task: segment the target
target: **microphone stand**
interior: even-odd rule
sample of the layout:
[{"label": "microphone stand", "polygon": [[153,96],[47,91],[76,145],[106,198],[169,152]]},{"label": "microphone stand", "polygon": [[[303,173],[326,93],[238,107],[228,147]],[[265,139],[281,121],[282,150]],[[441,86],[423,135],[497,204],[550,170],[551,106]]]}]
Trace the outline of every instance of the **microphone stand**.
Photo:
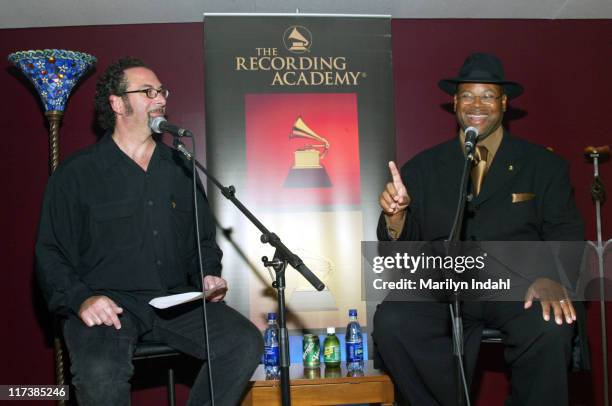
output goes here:
[{"label": "microphone stand", "polygon": [[[215,400],[212,370],[212,363],[210,355],[210,349],[207,320],[207,309],[205,297],[203,262],[201,246],[200,229],[197,198],[197,179],[196,166],[192,164],[191,166],[192,176],[192,189],[194,209],[194,216],[196,236],[196,241],[198,266],[202,288],[202,294],[204,298],[202,302],[203,330],[203,336],[206,349],[206,361],[208,373],[208,381],[211,404],[211,406],[215,406]],[[194,150],[196,149],[195,145],[195,141],[192,137],[192,143]]]},{"label": "microphone stand", "polygon": [[604,405],[609,406],[609,389],[608,366],[608,357],[606,315],[605,286],[604,263],[604,256],[607,245],[612,242],[612,238],[604,243],[602,237],[601,206],[605,199],[605,189],[603,184],[600,179],[599,170],[599,163],[609,157],[609,146],[597,147],[599,148],[589,147],[585,149],[586,156],[592,160],[594,171],[594,180],[591,188],[592,198],[595,204],[596,216],[597,243],[589,242],[596,251],[598,259],[598,273],[600,284],[599,283],[600,320],[602,347],[603,377]]},{"label": "microphone stand", "polygon": [[[461,313],[460,293],[457,289],[453,294],[453,299],[449,306],[452,324],[452,332],[453,352],[456,358],[456,368],[457,402],[459,406],[466,404],[470,406],[469,388],[468,387],[463,362],[464,348],[463,337],[463,325]],[[470,169],[474,158],[474,145],[468,145],[467,142],[465,148],[466,152],[460,185],[460,192],[455,217],[448,241],[447,251],[452,253],[460,246],[461,236],[461,232],[463,225],[466,202],[471,199],[467,193]]]},{"label": "microphone stand", "polygon": [[281,397],[283,406],[291,406],[289,368],[290,364],[288,331],[286,327],[285,291],[285,268],[290,265],[300,273],[313,287],[319,291],[323,290],[325,286],[302,261],[299,257],[286,247],[278,236],[267,229],[235,196],[235,188],[231,185],[227,187],[221,184],[185,147],[179,139],[175,136],[173,144],[176,150],[182,153],[187,159],[192,161],[221,192],[224,197],[232,202],[262,233],[260,240],[264,244],[268,243],[275,248],[274,258],[270,261],[266,256],[262,258],[263,265],[267,267],[273,267],[276,273],[276,280],[271,284],[277,290],[279,311],[279,333],[280,369]]}]

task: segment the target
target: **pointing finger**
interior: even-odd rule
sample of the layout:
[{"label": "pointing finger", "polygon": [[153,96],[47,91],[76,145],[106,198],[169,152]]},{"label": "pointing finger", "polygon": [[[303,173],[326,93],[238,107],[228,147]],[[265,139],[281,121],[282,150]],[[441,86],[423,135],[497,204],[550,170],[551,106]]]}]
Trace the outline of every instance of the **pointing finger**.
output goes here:
[{"label": "pointing finger", "polygon": [[116,329],[120,329],[121,325],[119,320],[114,310],[109,308],[105,308],[104,310],[106,314],[108,320],[104,323],[109,326],[114,325]]},{"label": "pointing finger", "polygon": [[393,183],[396,189],[399,190],[403,184],[401,177],[401,176],[394,161],[390,161],[388,165],[392,176]]}]

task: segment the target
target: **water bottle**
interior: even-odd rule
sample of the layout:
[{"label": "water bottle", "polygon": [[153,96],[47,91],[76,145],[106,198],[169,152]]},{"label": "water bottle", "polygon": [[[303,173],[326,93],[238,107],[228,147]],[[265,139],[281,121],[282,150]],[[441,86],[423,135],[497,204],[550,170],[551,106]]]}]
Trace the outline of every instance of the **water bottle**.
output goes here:
[{"label": "water bottle", "polygon": [[363,370],[363,348],[361,328],[357,320],[357,309],[349,309],[349,322],[347,326],[345,339],[346,343],[346,358],[347,370],[350,372]]},{"label": "water bottle", "polygon": [[279,377],[280,366],[279,349],[279,328],[276,322],[276,313],[270,312],[268,315],[268,326],[264,333],[264,367],[267,379],[275,379]]}]

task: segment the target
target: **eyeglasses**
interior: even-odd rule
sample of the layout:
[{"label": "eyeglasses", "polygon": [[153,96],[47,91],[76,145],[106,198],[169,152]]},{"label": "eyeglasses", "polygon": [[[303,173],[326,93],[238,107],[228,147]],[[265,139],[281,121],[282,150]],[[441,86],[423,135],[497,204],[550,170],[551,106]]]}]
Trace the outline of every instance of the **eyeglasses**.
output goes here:
[{"label": "eyeglasses", "polygon": [[146,94],[147,97],[151,99],[155,99],[160,93],[164,98],[168,98],[169,94],[169,90],[162,87],[161,89],[150,88],[138,90],[128,91],[123,92],[123,94],[136,93],[142,93]]},{"label": "eyeglasses", "polygon": [[465,104],[471,104],[475,102],[477,97],[483,104],[494,104],[496,100],[500,99],[502,96],[498,96],[491,94],[486,94],[479,96],[474,95],[470,93],[463,93],[458,95],[458,99]]}]

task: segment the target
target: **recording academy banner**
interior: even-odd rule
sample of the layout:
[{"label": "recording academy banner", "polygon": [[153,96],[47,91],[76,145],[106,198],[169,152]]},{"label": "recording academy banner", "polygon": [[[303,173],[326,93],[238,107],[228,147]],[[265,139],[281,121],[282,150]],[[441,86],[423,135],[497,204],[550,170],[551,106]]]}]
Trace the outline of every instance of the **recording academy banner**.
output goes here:
[{"label": "recording academy banner", "polygon": [[[312,329],[346,325],[348,308],[358,308],[362,324],[366,324],[366,305],[361,296],[360,265],[361,240],[374,240],[379,210],[378,195],[389,178],[387,163],[395,154],[391,53],[390,18],[378,16],[246,15],[204,15],[205,86],[207,166],[223,183],[235,185],[239,199],[272,231],[282,239],[327,286],[319,293],[296,271],[289,267],[286,273],[289,329]],[[262,256],[274,257],[273,248],[260,242],[260,232],[229,202],[210,186],[209,198],[222,228],[232,228],[228,238],[218,237],[224,253],[224,275],[230,283],[229,302],[263,329],[266,312],[276,311],[277,306],[269,272],[261,263]]]}]

